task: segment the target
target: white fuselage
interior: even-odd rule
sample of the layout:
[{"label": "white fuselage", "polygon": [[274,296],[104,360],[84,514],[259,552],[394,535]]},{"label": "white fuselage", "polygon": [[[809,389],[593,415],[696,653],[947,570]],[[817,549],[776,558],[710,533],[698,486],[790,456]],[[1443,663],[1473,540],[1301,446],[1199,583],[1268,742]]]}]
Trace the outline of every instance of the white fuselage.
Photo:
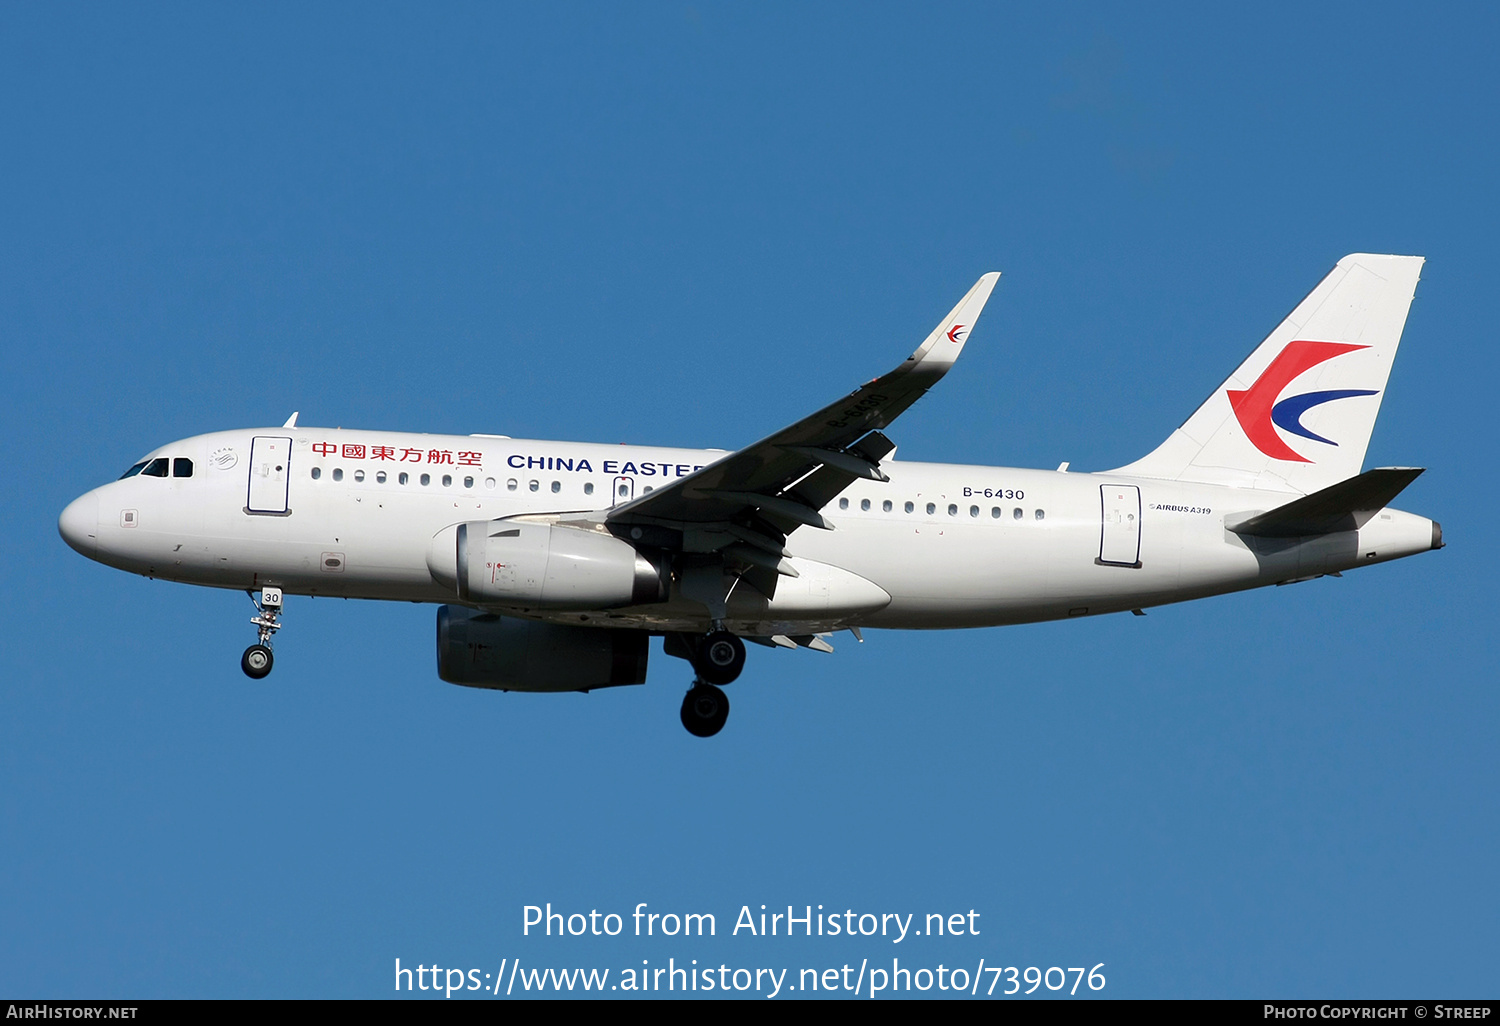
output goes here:
[{"label": "white fuselage", "polygon": [[[1121,611],[1326,574],[1429,550],[1436,545],[1433,521],[1391,509],[1382,510],[1361,528],[1307,539],[1246,539],[1226,529],[1226,521],[1281,506],[1298,495],[1146,478],[886,460],[887,482],[858,480],[822,511],[835,529],[798,528],[786,542],[799,576],[782,578],[771,602],[729,602],[728,629],[751,635],[802,634],[851,626],[930,629],[1000,625]],[[601,511],[691,473],[725,455],[720,451],[293,427],[212,433],[166,445],[146,458],[191,459],[191,477],[136,475],[102,486],[75,501],[62,516],[63,535],[81,552],[107,565],[156,578],[244,591],[277,585],[290,594],[455,603],[459,598],[433,575],[434,539],[456,523]],[[582,611],[508,610],[557,622],[684,631],[706,630],[709,614],[674,584],[671,601],[651,606]],[[1111,508],[1107,488],[1123,489],[1130,503]],[[288,439],[279,450],[254,439]]]}]

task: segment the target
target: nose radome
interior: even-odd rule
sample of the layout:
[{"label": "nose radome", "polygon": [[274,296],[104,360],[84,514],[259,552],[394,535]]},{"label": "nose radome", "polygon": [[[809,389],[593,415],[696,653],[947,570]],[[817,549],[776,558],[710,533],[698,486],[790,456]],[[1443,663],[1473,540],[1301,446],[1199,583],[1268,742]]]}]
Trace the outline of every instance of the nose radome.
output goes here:
[{"label": "nose radome", "polygon": [[60,534],[70,547],[92,560],[97,553],[99,498],[96,492],[89,492],[70,503],[60,515],[58,525]]}]

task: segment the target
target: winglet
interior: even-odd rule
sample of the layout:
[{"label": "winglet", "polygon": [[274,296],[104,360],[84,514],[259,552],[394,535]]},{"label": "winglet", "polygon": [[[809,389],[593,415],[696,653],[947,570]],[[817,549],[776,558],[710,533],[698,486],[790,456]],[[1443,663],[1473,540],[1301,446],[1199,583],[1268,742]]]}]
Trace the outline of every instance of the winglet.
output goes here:
[{"label": "winglet", "polygon": [[950,313],[932,332],[918,349],[908,358],[907,365],[918,365],[924,370],[933,370],[940,376],[957,360],[968,336],[978,319],[1000,276],[1000,272],[988,272],[982,276]]}]

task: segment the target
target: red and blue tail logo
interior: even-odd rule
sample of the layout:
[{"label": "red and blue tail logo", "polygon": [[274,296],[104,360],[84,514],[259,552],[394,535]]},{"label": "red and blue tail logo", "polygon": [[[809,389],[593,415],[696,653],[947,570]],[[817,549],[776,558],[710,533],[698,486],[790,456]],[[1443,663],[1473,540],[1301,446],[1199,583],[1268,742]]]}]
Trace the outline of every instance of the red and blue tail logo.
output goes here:
[{"label": "red and blue tail logo", "polygon": [[1280,399],[1281,392],[1296,378],[1311,368],[1349,352],[1364,349],[1369,346],[1340,343],[1298,340],[1289,343],[1249,388],[1244,390],[1226,390],[1234,412],[1246,435],[1259,451],[1275,459],[1307,463],[1314,462],[1294,451],[1276,432],[1273,427],[1316,441],[1337,446],[1336,442],[1315,433],[1301,424],[1300,419],[1310,408],[1343,398],[1378,394],[1376,390],[1337,389],[1304,393]]}]

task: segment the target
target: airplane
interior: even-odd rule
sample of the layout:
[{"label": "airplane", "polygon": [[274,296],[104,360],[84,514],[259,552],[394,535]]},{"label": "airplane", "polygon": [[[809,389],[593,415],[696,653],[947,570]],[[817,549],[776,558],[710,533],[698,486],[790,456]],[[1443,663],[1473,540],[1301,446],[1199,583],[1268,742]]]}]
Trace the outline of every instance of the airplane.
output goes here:
[{"label": "airplane", "polygon": [[241,669],[256,680],[269,674],[286,594],[437,603],[437,675],[453,684],[510,691],[560,692],[645,683],[650,637],[695,671],[680,711],[684,727],[699,738],[718,734],[729,715],[725,686],[741,675],[749,642],[773,648],[833,651],[827,637],[840,631],[987,627],[1128,612],[1261,586],[1296,583],[1443,547],[1440,524],[1388,506],[1422,468],[1361,468],[1423,263],[1421,257],[1347,255],[1199,408],[1155,450],[1125,467],[1094,473],[897,461],[886,429],[945,375],[961,353],[1000,275],[986,273],[904,363],[837,401],[743,449],[727,451],[302,427],[295,412],[282,426],[208,433],[166,444],[67,506],[58,519],[62,539],[89,559],[151,578],[248,592],[259,640],[244,651]]}]

